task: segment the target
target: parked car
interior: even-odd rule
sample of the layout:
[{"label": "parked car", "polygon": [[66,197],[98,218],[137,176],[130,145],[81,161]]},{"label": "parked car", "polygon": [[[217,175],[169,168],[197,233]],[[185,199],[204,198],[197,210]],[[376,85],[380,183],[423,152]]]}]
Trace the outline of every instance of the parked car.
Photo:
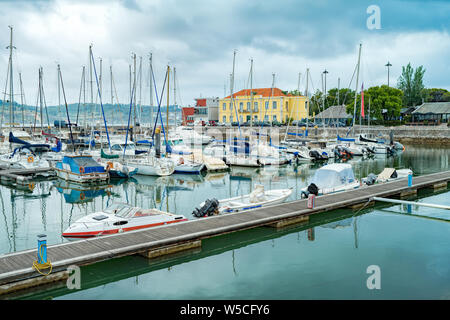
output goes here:
[{"label": "parked car", "polygon": [[272,126],[276,126],[280,127],[282,124],[282,123],[276,120],[272,121]]},{"label": "parked car", "polygon": [[208,125],[211,126],[217,126],[217,123],[213,120],[209,120]]},{"label": "parked car", "polygon": [[194,126],[205,126],[206,124],[206,122],[202,120],[198,120],[194,122]]}]

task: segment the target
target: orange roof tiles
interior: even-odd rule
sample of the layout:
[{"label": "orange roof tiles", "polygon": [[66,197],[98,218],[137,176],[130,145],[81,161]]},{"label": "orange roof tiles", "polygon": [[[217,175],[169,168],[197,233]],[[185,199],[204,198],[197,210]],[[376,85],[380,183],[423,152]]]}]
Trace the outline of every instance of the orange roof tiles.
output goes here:
[{"label": "orange roof tiles", "polygon": [[[263,97],[267,97],[274,96],[272,97],[286,96],[290,96],[290,94],[284,94],[281,89],[277,88],[273,88],[273,94],[272,92],[272,88],[259,88],[257,89],[251,89],[253,90],[248,89],[244,89],[239,91],[235,93],[233,93],[233,97],[242,96],[250,96],[251,91],[253,91],[253,95],[260,95]],[[223,99],[231,98],[228,96]]]}]

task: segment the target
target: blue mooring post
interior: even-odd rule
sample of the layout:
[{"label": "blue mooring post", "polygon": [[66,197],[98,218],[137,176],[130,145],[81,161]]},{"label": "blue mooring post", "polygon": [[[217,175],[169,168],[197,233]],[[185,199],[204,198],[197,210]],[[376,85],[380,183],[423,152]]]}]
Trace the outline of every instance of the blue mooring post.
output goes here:
[{"label": "blue mooring post", "polygon": [[38,249],[37,254],[38,262],[39,264],[43,264],[47,263],[47,251],[46,240],[47,242],[46,236],[45,234],[41,234],[37,236],[38,238]]},{"label": "blue mooring post", "polygon": [[412,176],[410,173],[408,176],[408,187],[412,187]]}]

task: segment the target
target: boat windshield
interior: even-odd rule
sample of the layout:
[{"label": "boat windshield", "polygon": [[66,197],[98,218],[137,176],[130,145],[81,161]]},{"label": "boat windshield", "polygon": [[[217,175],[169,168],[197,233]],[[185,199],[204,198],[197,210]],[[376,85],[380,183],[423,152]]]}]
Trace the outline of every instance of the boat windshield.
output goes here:
[{"label": "boat windshield", "polygon": [[336,187],[354,182],[355,180],[353,172],[351,168],[347,169],[340,171],[333,170],[327,169],[321,169],[317,170],[314,176],[310,182],[313,183],[320,189],[325,188],[331,188]]},{"label": "boat windshield", "polygon": [[104,211],[107,213],[114,214],[117,216],[122,217],[126,217],[127,215],[133,207],[123,204],[112,204],[112,205],[105,209]]}]

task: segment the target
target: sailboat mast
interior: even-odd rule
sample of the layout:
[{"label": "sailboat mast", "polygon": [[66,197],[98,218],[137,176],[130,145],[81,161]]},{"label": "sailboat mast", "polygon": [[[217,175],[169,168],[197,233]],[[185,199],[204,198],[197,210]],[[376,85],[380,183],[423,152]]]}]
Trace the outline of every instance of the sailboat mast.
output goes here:
[{"label": "sailboat mast", "polygon": [[12,61],[13,45],[13,27],[9,25],[10,31],[10,44],[8,47],[10,50],[10,55],[9,59],[10,69],[9,68],[10,74],[10,128],[12,124],[13,127],[14,125],[14,121],[13,102],[14,98],[13,81],[13,65]]},{"label": "sailboat mast", "polygon": [[176,69],[174,66],[173,71],[173,78],[174,86],[174,108],[175,106],[174,115],[174,129],[176,126],[177,115],[177,111],[176,94]]},{"label": "sailboat mast", "polygon": [[254,127],[253,126],[253,109],[254,105],[253,98],[253,89],[252,85],[253,77],[253,59],[251,59],[250,76],[250,98],[251,96],[250,111],[251,115],[250,122],[250,128]]},{"label": "sailboat mast", "polygon": [[[93,111],[94,107],[93,98],[93,84],[92,63],[91,59],[92,53],[92,43],[89,47],[89,63],[90,81],[90,87],[91,101],[90,105],[91,115],[91,120],[95,119],[94,118]],[[93,128],[94,123],[95,122],[91,121],[91,128]],[[92,137],[91,138],[92,140]]]},{"label": "sailboat mast", "polygon": [[60,90],[60,66],[58,63],[57,68],[57,76],[58,82],[57,80],[58,92],[58,114],[59,122],[59,131],[61,134],[61,123],[62,119],[61,114],[61,107]]},{"label": "sailboat mast", "polygon": [[141,131],[142,121],[142,55],[139,60],[139,98],[138,107],[139,105],[138,113],[140,126],[140,130],[138,131]]},{"label": "sailboat mast", "polygon": [[[169,102],[170,92],[169,87],[170,81],[170,67],[168,64],[167,69],[167,103],[166,120],[166,136],[168,136],[169,130]],[[166,155],[167,153],[167,147],[166,149]]]},{"label": "sailboat mast", "polygon": [[136,116],[136,95],[137,97],[136,90],[136,55],[137,54],[133,53],[133,88],[135,88],[133,91],[133,108],[134,122],[133,126],[134,130],[135,133],[136,131],[136,123],[137,125]]},{"label": "sailboat mast", "polygon": [[112,123],[114,126],[114,112],[115,114],[113,107],[113,101],[114,97],[113,92],[113,86],[112,65],[110,65],[110,83],[111,99],[111,105],[112,119]]},{"label": "sailboat mast", "polygon": [[353,123],[353,133],[355,136],[355,130],[354,126],[356,117],[356,112],[357,94],[359,82],[359,76],[360,64],[361,50],[362,44],[360,44],[359,49],[358,59],[357,70],[357,74],[355,90],[354,108]]},{"label": "sailboat mast", "polygon": [[305,133],[307,129],[308,131],[308,124],[310,112],[310,105],[308,89],[309,81],[309,68],[307,68],[306,79],[306,85],[305,92],[307,107],[306,125],[305,131]]},{"label": "sailboat mast", "polygon": [[[299,102],[296,102],[297,111],[297,127],[295,140],[297,140],[299,127],[299,115],[300,109],[298,105],[297,104]],[[297,91],[300,97],[300,87],[301,77],[301,73],[299,72],[298,78],[298,82]]]},{"label": "sailboat mast", "polygon": [[153,81],[152,73],[153,75],[152,64],[152,53],[150,53],[149,60],[149,76],[150,80],[149,84],[150,102],[150,127],[152,126],[153,122]]},{"label": "sailboat mast", "polygon": [[39,70],[39,89],[40,107],[40,114],[41,130],[43,130],[43,96],[42,79],[42,67],[40,67]]}]

